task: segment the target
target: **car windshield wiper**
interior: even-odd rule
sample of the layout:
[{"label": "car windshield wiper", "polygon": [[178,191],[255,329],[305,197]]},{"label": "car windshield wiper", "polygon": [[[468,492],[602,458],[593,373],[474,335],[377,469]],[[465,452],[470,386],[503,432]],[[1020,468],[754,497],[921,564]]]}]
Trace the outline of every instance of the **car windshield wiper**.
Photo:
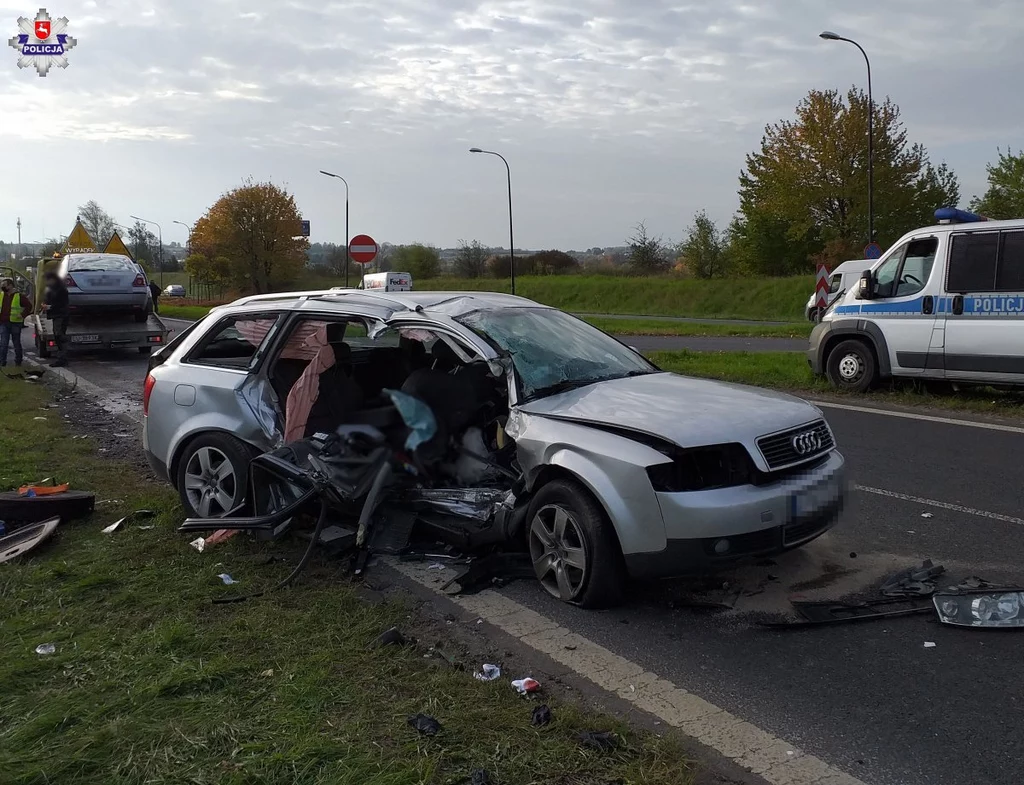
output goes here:
[{"label": "car windshield wiper", "polygon": [[535,390],[524,400],[530,401],[573,390],[596,383],[603,380],[598,378],[588,379],[562,380],[553,384],[542,387]]}]

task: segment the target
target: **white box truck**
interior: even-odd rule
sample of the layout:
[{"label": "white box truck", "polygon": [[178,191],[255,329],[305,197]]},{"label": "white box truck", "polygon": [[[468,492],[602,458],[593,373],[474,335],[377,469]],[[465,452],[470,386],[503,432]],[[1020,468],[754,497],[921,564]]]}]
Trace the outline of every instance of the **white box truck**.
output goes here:
[{"label": "white box truck", "polygon": [[407,272],[386,272],[382,273],[365,274],[363,278],[363,289],[370,290],[392,292],[412,291],[412,275]]}]

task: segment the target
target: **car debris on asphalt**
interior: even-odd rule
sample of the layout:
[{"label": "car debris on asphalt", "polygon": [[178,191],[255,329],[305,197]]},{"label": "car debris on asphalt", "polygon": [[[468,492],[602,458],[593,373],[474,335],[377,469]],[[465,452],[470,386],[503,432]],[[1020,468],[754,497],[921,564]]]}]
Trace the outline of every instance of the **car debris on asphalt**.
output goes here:
[{"label": "car debris on asphalt", "polygon": [[474,678],[481,681],[493,681],[501,677],[501,670],[499,666],[484,663],[481,671],[474,674]]},{"label": "car debris on asphalt", "polygon": [[48,520],[19,527],[10,533],[0,536],[0,563],[8,562],[30,553],[52,537],[56,531],[60,522],[60,518],[52,518]]},{"label": "car debris on asphalt", "polygon": [[541,686],[539,682],[531,677],[525,677],[525,678],[511,681],[511,686],[524,696],[533,693],[540,692]]}]

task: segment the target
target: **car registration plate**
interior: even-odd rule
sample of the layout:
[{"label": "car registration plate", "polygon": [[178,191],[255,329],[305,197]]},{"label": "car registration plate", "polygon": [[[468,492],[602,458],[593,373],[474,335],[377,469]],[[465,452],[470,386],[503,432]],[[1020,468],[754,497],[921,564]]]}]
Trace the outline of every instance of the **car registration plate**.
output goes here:
[{"label": "car registration plate", "polygon": [[808,488],[802,490],[791,497],[791,518],[800,519],[810,517],[826,509],[839,500],[842,492],[842,482],[840,477],[833,475]]},{"label": "car registration plate", "polygon": [[95,343],[99,342],[99,335],[93,334],[84,334],[80,335],[74,335],[71,339],[73,343]]},{"label": "car registration plate", "polygon": [[109,276],[96,276],[91,278],[91,283],[96,286],[112,286],[118,282],[115,278]]}]

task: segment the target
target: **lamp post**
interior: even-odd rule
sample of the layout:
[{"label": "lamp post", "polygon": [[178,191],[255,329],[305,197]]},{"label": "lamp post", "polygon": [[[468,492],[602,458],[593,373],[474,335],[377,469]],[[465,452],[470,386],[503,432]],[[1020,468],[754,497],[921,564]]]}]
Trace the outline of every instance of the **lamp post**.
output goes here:
[{"label": "lamp post", "polygon": [[346,196],[345,199],[345,287],[348,288],[349,284],[350,251],[349,246],[349,185],[344,177],[320,169],[320,173],[326,176],[341,180],[345,185]]},{"label": "lamp post", "polygon": [[193,231],[191,226],[183,222],[175,220],[172,220],[172,224],[173,223],[183,226],[186,230],[188,234],[187,244],[186,251],[186,256],[191,254],[191,239]]},{"label": "lamp post", "polygon": [[160,274],[160,285],[162,290],[164,285],[162,256],[163,252],[162,239],[162,229],[157,222],[148,220],[134,215],[129,215],[133,219],[148,224],[152,224],[158,228],[158,240],[159,244],[158,257],[158,262]]},{"label": "lamp post", "polygon": [[473,147],[468,152],[487,154],[499,157],[504,163],[507,171],[509,214],[510,247],[509,251],[510,259],[511,294],[515,295],[514,243],[513,230],[512,203],[511,177],[509,164],[505,158],[500,153],[479,148]]},{"label": "lamp post", "polygon": [[859,43],[849,38],[844,37],[830,31],[823,31],[819,37],[825,40],[846,42],[856,46],[863,56],[867,67],[868,115],[868,197],[869,243],[875,243],[874,224],[874,191],[873,168],[873,108],[871,66],[867,53]]}]

